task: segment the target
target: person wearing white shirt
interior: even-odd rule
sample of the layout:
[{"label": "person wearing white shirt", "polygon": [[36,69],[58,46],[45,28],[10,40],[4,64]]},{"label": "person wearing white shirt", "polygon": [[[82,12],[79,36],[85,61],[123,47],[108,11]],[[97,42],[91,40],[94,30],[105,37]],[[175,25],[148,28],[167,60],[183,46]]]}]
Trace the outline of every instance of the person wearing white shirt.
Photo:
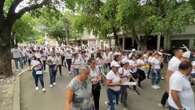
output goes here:
[{"label": "person wearing white shirt", "polygon": [[28,65],[30,68],[32,59],[33,56],[32,51],[29,50],[27,53]]},{"label": "person wearing white shirt", "polygon": [[47,54],[46,50],[41,50],[40,52],[41,56],[41,60],[43,63],[43,70],[46,70],[46,64],[47,58]]},{"label": "person wearing white shirt", "polygon": [[105,62],[104,61],[105,67],[105,72],[107,73],[109,71],[110,67],[111,58],[109,57],[109,53],[107,49],[103,54],[103,58]]},{"label": "person wearing white shirt", "polygon": [[168,64],[168,69],[165,75],[166,87],[167,85],[166,90],[163,95],[161,99],[161,104],[160,102],[159,106],[165,106],[168,98],[169,96],[168,92],[169,90],[169,79],[174,72],[179,70],[179,66],[182,60],[183,56],[183,50],[179,48],[174,50],[174,55],[171,59]]},{"label": "person wearing white shirt", "polygon": [[154,56],[151,60],[150,62],[152,66],[152,70],[151,74],[152,78],[151,77],[152,84],[152,88],[155,89],[160,89],[159,82],[160,84],[161,76],[161,62],[162,62],[160,54],[157,52],[156,52]]},{"label": "person wearing white shirt", "polygon": [[20,60],[21,60],[22,55],[20,49],[17,48],[19,47],[16,47],[11,50],[11,51],[13,58],[15,62],[16,71],[20,70],[18,69],[21,68],[22,65]]},{"label": "person wearing white shirt", "polygon": [[35,86],[36,86],[35,90],[39,90],[38,83],[40,81],[42,87],[42,91],[45,92],[46,92],[46,90],[44,86],[43,70],[43,66],[40,59],[38,59],[35,57],[32,61],[32,67],[33,75],[35,82]]},{"label": "person wearing white shirt", "polygon": [[47,60],[47,63],[49,67],[50,83],[50,86],[51,88],[56,85],[56,77],[57,71],[56,58],[55,54],[51,54],[51,56],[50,54]]},{"label": "person wearing white shirt", "polygon": [[[130,79],[132,76],[129,69],[129,61],[127,59],[123,59],[125,60],[122,60],[122,65],[123,65],[120,69],[119,67],[119,72],[122,84],[123,83],[125,83],[130,81]],[[128,93],[127,94],[128,85],[121,85],[121,102],[124,107],[124,110],[127,110],[128,105],[127,101]]]},{"label": "person wearing white shirt", "polygon": [[70,49],[68,49],[65,54],[65,57],[66,61],[65,61],[67,65],[68,71],[70,72],[72,61],[72,54]]},{"label": "person wearing white shirt", "polygon": [[148,56],[148,61],[147,62],[149,66],[149,68],[147,74],[147,78],[150,79],[151,72],[152,68],[152,63],[151,62],[153,58],[154,55],[151,51]]},{"label": "person wearing white shirt", "polygon": [[64,52],[65,54],[65,51],[63,47],[61,47],[60,50],[61,61],[61,65],[64,66],[65,56]]},{"label": "person wearing white shirt", "polygon": [[111,62],[111,68],[112,68],[110,72],[106,75],[106,80],[108,88],[107,91],[107,95],[108,97],[110,110],[116,110],[115,105],[118,105],[119,98],[120,92],[121,86],[120,88],[121,84],[121,80],[120,76],[118,72],[118,70],[120,67],[120,66],[117,62],[113,62],[112,64]]},{"label": "person wearing white shirt", "polygon": [[60,53],[56,53],[56,59],[57,71],[59,70],[59,73],[62,78],[62,62],[61,64],[62,60],[61,62],[62,59],[60,55]]},{"label": "person wearing white shirt", "polygon": [[73,75],[73,76],[77,76],[79,73],[79,68],[83,62],[79,54],[77,53],[75,53],[73,59],[72,57],[72,62],[71,60],[72,64],[71,67]]},{"label": "person wearing white shirt", "polygon": [[146,64],[143,59],[143,57],[140,53],[140,55],[138,55],[136,62],[136,64],[137,68],[138,68],[136,73],[138,77],[138,86],[141,87],[141,85],[142,81],[146,79],[145,70],[145,66]]},{"label": "person wearing white shirt", "polygon": [[92,58],[88,60],[88,64],[90,65],[90,77],[92,84],[92,93],[94,101],[95,110],[99,110],[99,103],[100,97],[101,87],[101,83],[100,85],[101,81],[101,74],[99,68],[97,67],[97,63],[95,59]]},{"label": "person wearing white shirt", "polygon": [[190,61],[182,61],[179,66],[179,70],[173,73],[170,78],[169,85],[169,96],[168,101],[170,108],[169,106],[169,110],[195,110],[194,94],[189,80],[189,77],[191,73],[192,67],[192,65]]},{"label": "person wearing white shirt", "polygon": [[192,52],[191,57],[193,69],[192,70],[192,77],[194,77],[195,79],[195,50],[193,51]]}]

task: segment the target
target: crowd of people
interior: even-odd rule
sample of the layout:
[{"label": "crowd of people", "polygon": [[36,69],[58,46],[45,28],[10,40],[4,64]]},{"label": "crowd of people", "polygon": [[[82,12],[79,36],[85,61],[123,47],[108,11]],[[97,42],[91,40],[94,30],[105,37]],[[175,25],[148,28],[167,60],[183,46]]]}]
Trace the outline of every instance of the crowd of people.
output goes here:
[{"label": "crowd of people", "polygon": [[[56,84],[56,76],[59,72],[60,77],[64,74],[68,74],[72,79],[67,86],[66,95],[65,110],[100,110],[100,104],[99,106],[100,99],[101,89],[103,85],[107,90],[107,96],[108,102],[106,102],[108,110],[117,110],[118,105],[122,103],[124,110],[128,110],[128,92],[129,88],[135,90],[139,94],[136,88],[142,88],[145,79],[151,80],[151,88],[155,90],[160,89],[160,83],[162,79],[165,79],[165,83],[167,87],[162,97],[160,106],[166,106],[168,102],[169,110],[195,110],[194,103],[194,95],[191,86],[195,77],[195,52],[191,51],[185,47],[185,49],[175,49],[173,58],[168,62],[168,67],[164,78],[162,70],[166,67],[166,63],[165,56],[167,55],[163,50],[157,51],[138,51],[134,49],[130,51],[123,51],[119,49],[106,49],[92,48],[85,46],[81,46],[65,45],[53,47],[49,46],[38,46],[36,45],[32,46],[24,46],[16,47],[12,49],[13,59],[15,61],[16,71],[18,71],[28,64],[30,70],[32,70],[32,74],[35,84],[35,90],[39,90],[39,81],[43,92],[46,92],[44,81],[44,72],[49,71],[49,79],[50,87],[53,88]],[[69,72],[63,73],[62,69],[65,68]]]}]

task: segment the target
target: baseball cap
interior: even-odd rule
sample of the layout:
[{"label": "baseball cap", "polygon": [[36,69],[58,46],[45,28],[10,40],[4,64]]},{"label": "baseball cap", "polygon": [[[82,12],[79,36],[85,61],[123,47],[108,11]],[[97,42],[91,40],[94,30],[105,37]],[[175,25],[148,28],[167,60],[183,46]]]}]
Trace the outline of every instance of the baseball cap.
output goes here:
[{"label": "baseball cap", "polygon": [[120,67],[119,63],[115,61],[112,61],[111,63],[111,67]]}]

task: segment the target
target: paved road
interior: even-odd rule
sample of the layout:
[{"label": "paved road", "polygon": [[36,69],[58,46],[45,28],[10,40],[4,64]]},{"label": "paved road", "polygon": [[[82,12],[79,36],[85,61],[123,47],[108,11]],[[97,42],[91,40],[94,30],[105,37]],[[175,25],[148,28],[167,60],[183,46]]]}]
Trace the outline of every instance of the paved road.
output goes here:
[{"label": "paved road", "polygon": [[[57,79],[57,83],[56,87],[52,88],[49,88],[49,83],[48,73],[45,74],[45,80],[47,92],[46,93],[42,93],[40,89],[40,91],[35,91],[34,88],[34,84],[31,73],[30,71],[25,73],[21,76],[21,110],[64,110],[64,104],[65,98],[64,94],[66,86],[69,81],[69,78],[65,71],[63,69],[64,77],[60,77],[58,73]],[[153,90],[151,89],[149,81],[145,81],[143,87],[143,89],[139,89],[139,90],[141,93],[141,95],[139,97],[134,91],[130,90],[129,93],[128,99],[129,105],[129,110],[165,110],[167,109],[159,108],[158,105],[159,101],[163,91],[162,89],[160,90]],[[105,90],[106,90],[104,86],[101,93],[101,109],[99,110],[106,110],[106,106],[104,103],[107,99]]]}]

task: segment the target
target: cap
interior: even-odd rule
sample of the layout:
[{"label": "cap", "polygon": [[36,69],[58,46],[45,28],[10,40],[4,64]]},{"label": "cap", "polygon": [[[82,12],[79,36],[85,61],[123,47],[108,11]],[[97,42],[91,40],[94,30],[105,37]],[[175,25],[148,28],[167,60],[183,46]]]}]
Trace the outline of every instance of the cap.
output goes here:
[{"label": "cap", "polygon": [[132,49],[132,51],[136,51],[136,49]]},{"label": "cap", "polygon": [[120,67],[119,63],[115,61],[112,61],[111,63],[111,67]]},{"label": "cap", "polygon": [[129,63],[128,59],[123,59],[122,62],[122,64],[129,64]]},{"label": "cap", "polygon": [[116,52],[115,51],[114,56],[121,55],[121,53],[120,52]]}]

